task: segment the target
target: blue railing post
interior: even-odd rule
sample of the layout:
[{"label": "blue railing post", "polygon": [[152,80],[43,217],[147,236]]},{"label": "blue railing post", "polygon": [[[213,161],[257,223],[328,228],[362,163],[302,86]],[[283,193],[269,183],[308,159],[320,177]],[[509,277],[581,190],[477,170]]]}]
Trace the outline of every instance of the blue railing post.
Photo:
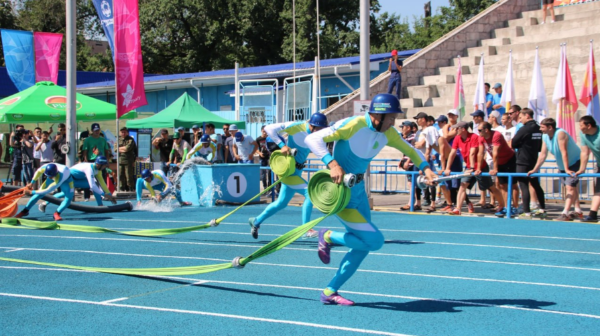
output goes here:
[{"label": "blue railing post", "polygon": [[383,194],[387,194],[387,166],[388,160],[385,160],[384,165],[385,168],[384,173],[384,183]]},{"label": "blue railing post", "polygon": [[414,212],[414,207],[415,193],[416,185],[415,187],[416,179],[416,173],[418,172],[413,172],[413,173],[411,176],[411,181],[410,200],[410,212]]},{"label": "blue railing post", "polygon": [[[272,202],[276,201],[275,200],[275,193],[276,187],[273,187],[271,190],[271,194]],[[270,169],[271,178],[271,182],[274,183],[275,181],[275,176],[273,171],[271,170]]]},{"label": "blue railing post", "polygon": [[512,181],[513,177],[510,173],[508,176],[508,184],[507,199],[506,206],[507,214],[507,218],[510,219],[511,218],[512,198]]}]

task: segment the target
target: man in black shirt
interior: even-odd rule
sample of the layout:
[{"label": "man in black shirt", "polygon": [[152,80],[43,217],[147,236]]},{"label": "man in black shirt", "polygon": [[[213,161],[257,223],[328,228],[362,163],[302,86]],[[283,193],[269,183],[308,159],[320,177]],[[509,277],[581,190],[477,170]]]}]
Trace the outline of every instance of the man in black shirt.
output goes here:
[{"label": "man in black shirt", "polygon": [[[538,124],[533,119],[534,111],[528,108],[525,108],[520,111],[520,121],[523,125],[515,135],[512,140],[512,147],[518,150],[516,154],[517,158],[517,164],[516,173],[527,173],[535,167],[537,162],[542,145],[542,133]],[[519,177],[518,180],[522,194],[523,204],[523,214],[518,217],[528,219],[533,217],[542,218],[546,218],[544,192],[537,177]],[[529,190],[529,184],[531,184],[540,203],[540,210],[532,215],[530,205],[531,196]]]},{"label": "man in black shirt", "polygon": [[[261,132],[262,132],[260,136],[256,138],[256,143],[258,144],[259,150],[260,163],[261,167],[265,167],[269,166],[269,161],[271,153],[270,152],[267,145],[267,138],[268,136],[264,129],[265,126],[261,126]],[[264,188],[266,188],[271,185],[272,181],[271,180],[271,175],[270,171],[265,169],[261,169],[260,173],[260,177]]]},{"label": "man in black shirt", "polygon": [[58,127],[59,134],[55,137],[54,141],[51,146],[54,156],[54,162],[61,164],[66,164],[66,154],[62,153],[61,147],[66,143],[66,127],[64,123],[60,123]]},{"label": "man in black shirt", "polygon": [[166,163],[169,162],[169,156],[172,150],[173,146],[173,140],[169,138],[168,129],[161,129],[160,136],[153,140],[152,145],[160,151],[161,169],[167,176],[169,169],[169,165]]}]

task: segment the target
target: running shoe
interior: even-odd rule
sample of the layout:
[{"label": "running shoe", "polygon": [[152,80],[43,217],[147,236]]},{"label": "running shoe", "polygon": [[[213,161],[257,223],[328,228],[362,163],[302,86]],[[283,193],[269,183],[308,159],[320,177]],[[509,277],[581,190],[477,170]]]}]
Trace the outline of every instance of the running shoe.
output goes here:
[{"label": "running shoe", "polygon": [[323,292],[321,292],[320,297],[320,301],[324,304],[329,305],[333,304],[334,305],[351,306],[355,304],[353,301],[346,299],[341,296],[336,292],[328,296]]},{"label": "running shoe", "polygon": [[447,205],[447,206],[439,210],[442,212],[448,212],[453,210],[453,206],[449,205]]},{"label": "running shoe", "polygon": [[179,204],[183,207],[186,206],[190,206],[193,204],[190,202],[182,202]]},{"label": "running shoe", "polygon": [[447,205],[445,199],[441,198],[440,198],[434,203],[438,206],[443,206]]},{"label": "running shoe", "polygon": [[586,216],[582,219],[581,218],[581,222],[598,222],[598,218],[596,217],[594,218],[588,215]]},{"label": "running shoe", "polygon": [[571,219],[576,220],[582,219],[583,217],[583,212],[571,211],[568,215]]},{"label": "running shoe", "polygon": [[63,220],[63,219],[58,212],[55,212],[53,218],[54,216],[54,220],[56,221]]},{"label": "running shoe", "polygon": [[15,218],[21,218],[29,215],[29,211],[26,209],[24,209],[16,215]]},{"label": "running shoe", "polygon": [[448,211],[449,216],[450,215],[456,215],[460,216],[461,214],[461,213],[460,209],[456,208],[452,209],[454,210]]},{"label": "running shoe", "polygon": [[523,213],[518,216],[518,219],[529,219],[527,220],[533,219],[533,213]]},{"label": "running shoe", "polygon": [[43,213],[45,213],[45,210],[48,203],[46,202],[41,202],[38,207],[39,210]]},{"label": "running shoe", "polygon": [[468,203],[467,205],[468,211],[468,213],[474,213],[475,211],[473,203]]},{"label": "running shoe", "polygon": [[303,236],[303,239],[312,238],[318,238],[318,231],[311,229]]},{"label": "running shoe", "polygon": [[530,203],[530,209],[533,210],[539,210],[540,208],[540,207],[539,203]]},{"label": "running shoe", "polygon": [[505,217],[507,213],[507,212],[506,208],[502,208],[502,209],[495,213],[495,216],[500,217]]},{"label": "running shoe", "polygon": [[554,221],[572,221],[572,219],[567,215],[563,213],[561,213],[559,217],[555,218],[554,217]]},{"label": "running shoe", "polygon": [[251,227],[251,236],[255,239],[259,238],[258,237],[258,233],[259,227],[255,225],[256,218],[255,217],[251,217],[250,219],[249,217],[249,223]]},{"label": "running shoe", "polygon": [[321,261],[325,264],[329,264],[330,262],[330,256],[331,244],[325,241],[324,235],[329,230],[327,229],[322,229],[318,231],[318,255]]},{"label": "running shoe", "polygon": [[534,212],[532,212],[532,215],[534,218],[545,219],[547,218],[547,214],[546,211],[542,210],[538,210]]}]

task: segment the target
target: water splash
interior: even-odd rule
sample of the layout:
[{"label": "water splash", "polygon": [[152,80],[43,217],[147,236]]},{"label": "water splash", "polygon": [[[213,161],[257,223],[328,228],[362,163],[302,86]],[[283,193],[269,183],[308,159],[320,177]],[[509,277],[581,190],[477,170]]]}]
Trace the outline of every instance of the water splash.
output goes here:
[{"label": "water splash", "polygon": [[142,202],[141,205],[135,205],[133,209],[136,210],[154,212],[173,212],[175,208],[180,207],[178,202],[171,200],[171,196],[169,196],[161,202],[157,204],[157,203],[151,200]]},{"label": "water splash", "polygon": [[[206,188],[202,188],[201,184],[196,186],[203,192],[198,201],[201,207],[214,207],[216,199],[222,196],[221,188],[219,184],[215,184],[213,180],[210,186]],[[181,190],[181,180],[185,172],[196,165],[209,165],[208,161],[201,157],[193,157],[190,159],[186,160],[183,164],[179,166],[179,170],[172,178],[172,182],[175,189]]]},{"label": "water splash", "polygon": [[213,207],[215,204],[215,200],[221,197],[222,195],[221,187],[213,181],[210,186],[204,189],[201,196],[200,195],[199,202],[200,206],[205,207]]}]

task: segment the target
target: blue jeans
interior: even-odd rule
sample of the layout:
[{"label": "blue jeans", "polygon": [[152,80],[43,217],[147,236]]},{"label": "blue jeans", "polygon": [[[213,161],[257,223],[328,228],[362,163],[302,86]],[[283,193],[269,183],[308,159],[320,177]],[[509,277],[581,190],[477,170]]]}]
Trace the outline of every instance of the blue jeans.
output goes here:
[{"label": "blue jeans", "polygon": [[400,94],[401,86],[401,81],[402,83],[401,77],[399,73],[392,73],[390,76],[388,87],[388,94],[392,94],[395,85],[396,87],[396,96],[399,100],[401,96]]},{"label": "blue jeans", "polygon": [[254,163],[254,161],[252,160],[239,160],[238,163],[243,164]]},{"label": "blue jeans", "polygon": [[23,174],[24,182],[29,183],[30,183],[33,177],[34,172],[33,169],[33,162],[29,162],[27,163],[23,163]]}]

